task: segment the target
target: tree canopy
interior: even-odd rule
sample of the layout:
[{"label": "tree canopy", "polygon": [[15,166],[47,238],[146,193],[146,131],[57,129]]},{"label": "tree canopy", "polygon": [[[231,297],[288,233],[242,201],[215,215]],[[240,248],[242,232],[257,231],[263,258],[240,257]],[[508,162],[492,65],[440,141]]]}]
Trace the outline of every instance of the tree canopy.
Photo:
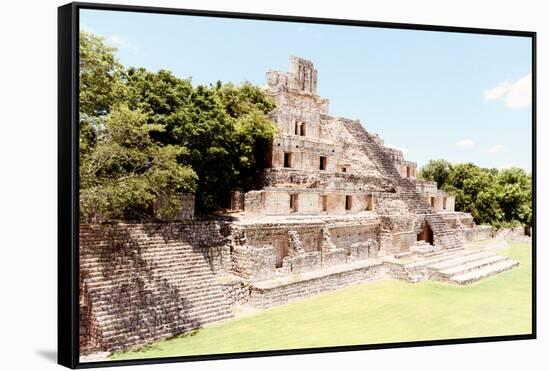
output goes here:
[{"label": "tree canopy", "polygon": [[481,168],[471,163],[452,164],[444,160],[432,160],[418,171],[419,178],[437,182],[439,187],[456,197],[455,206],[456,211],[471,212],[477,224],[490,224],[496,227],[501,227],[531,224],[532,212],[531,176],[522,169],[514,167],[502,170]]},{"label": "tree canopy", "polygon": [[229,192],[237,187],[247,191],[255,186],[254,182],[264,167],[264,157],[276,131],[276,127],[267,114],[275,108],[274,101],[259,88],[246,82],[239,86],[220,82],[210,85],[193,85],[190,79],[181,79],[165,69],[154,72],[141,68],[125,68],[114,56],[116,49],[106,46],[100,37],[84,32],[80,36],[80,129],[81,213],[84,219],[98,212],[111,217],[122,217],[128,210],[143,211],[155,200],[161,198],[168,207],[164,214],[171,215],[170,205],[176,205],[178,192],[194,192],[196,197],[196,208],[199,213],[206,213],[226,206]]}]

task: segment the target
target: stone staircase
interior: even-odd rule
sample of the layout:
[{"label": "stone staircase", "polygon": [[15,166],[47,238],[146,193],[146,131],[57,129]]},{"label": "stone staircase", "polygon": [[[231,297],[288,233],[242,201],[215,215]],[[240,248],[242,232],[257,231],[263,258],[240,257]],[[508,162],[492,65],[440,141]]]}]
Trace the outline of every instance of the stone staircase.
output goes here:
[{"label": "stone staircase", "polygon": [[435,213],[426,215],[426,221],[432,230],[434,234],[434,244],[448,249],[459,249],[463,248],[463,243],[459,238],[457,233],[450,227],[442,217]]},{"label": "stone staircase", "polygon": [[202,254],[194,250],[192,246],[182,241],[166,240],[164,236],[152,234],[141,225],[125,225],[121,226],[83,226],[80,230],[80,260],[81,306],[87,314],[80,318],[84,323],[85,333],[81,333],[81,352],[110,351],[140,345],[201,327],[206,324],[232,317],[231,309],[220,286]]},{"label": "stone staircase", "polygon": [[359,121],[345,121],[344,124],[347,130],[360,141],[366,154],[376,165],[381,174],[389,178],[395,186],[398,197],[406,203],[410,212],[420,215],[426,215],[426,220],[431,229],[434,234],[434,243],[439,246],[448,249],[462,248],[463,244],[456,233],[445,221],[440,215],[438,215],[425,198],[421,194],[416,191],[416,185],[414,180],[401,177],[389,155],[383,149],[375,140],[362,126]]},{"label": "stone staircase", "polygon": [[[429,258],[419,260],[413,263],[399,264],[393,263],[394,277],[412,282],[416,282],[428,279],[462,285],[472,283],[496,274],[516,267],[519,263],[503,256],[498,255],[492,251],[476,250],[442,250],[441,252],[435,253]],[[400,265],[401,269],[396,269],[394,265]]]}]

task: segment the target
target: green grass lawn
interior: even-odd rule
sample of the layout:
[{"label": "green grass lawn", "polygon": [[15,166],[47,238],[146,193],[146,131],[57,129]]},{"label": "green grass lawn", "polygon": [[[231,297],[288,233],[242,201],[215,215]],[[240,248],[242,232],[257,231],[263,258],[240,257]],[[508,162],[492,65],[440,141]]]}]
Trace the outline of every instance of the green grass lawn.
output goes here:
[{"label": "green grass lawn", "polygon": [[531,246],[524,243],[513,243],[499,253],[521,262],[519,267],[467,286],[457,286],[429,281],[413,284],[395,280],[388,280],[364,284],[322,294],[312,298],[260,312],[256,314],[198,330],[194,334],[177,337],[150,345],[137,351],[116,353],[109,359],[127,359],[286,349],[426,340],[504,335],[527,334],[531,332]]}]

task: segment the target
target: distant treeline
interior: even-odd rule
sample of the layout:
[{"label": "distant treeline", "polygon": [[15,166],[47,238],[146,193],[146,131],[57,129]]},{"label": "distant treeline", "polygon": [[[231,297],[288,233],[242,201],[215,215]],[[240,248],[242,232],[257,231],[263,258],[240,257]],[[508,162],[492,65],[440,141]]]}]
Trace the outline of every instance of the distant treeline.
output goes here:
[{"label": "distant treeline", "polygon": [[515,167],[500,170],[482,168],[470,163],[452,164],[444,160],[432,160],[418,171],[419,178],[437,182],[438,188],[441,188],[456,197],[455,210],[472,213],[476,224],[489,224],[495,227],[506,227],[522,225],[532,225],[532,180],[531,175],[526,173],[523,169]]},{"label": "distant treeline", "polygon": [[129,214],[145,213],[155,199],[161,201],[163,215],[168,218],[176,212],[179,192],[194,192],[196,197],[197,212],[208,212],[225,206],[231,189],[249,190],[263,166],[262,160],[277,128],[266,114],[275,108],[274,102],[257,87],[247,83],[237,86],[231,84],[193,85],[190,79],[182,79],[165,70],[154,72],[141,68],[126,68],[115,57],[115,49],[105,45],[102,38],[86,32],[80,32],[80,202],[82,219],[86,220],[93,215],[100,215],[106,218],[119,218]]}]

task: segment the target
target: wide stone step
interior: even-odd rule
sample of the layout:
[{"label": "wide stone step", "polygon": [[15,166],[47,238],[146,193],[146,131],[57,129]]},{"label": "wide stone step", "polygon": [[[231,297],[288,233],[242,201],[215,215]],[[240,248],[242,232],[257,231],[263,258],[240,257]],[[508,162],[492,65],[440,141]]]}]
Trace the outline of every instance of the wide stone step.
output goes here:
[{"label": "wide stone step", "polygon": [[[159,257],[157,258],[143,255],[139,257],[144,260],[149,267],[162,266],[173,266],[177,264],[181,266],[198,265],[203,265],[206,263],[206,259],[202,255],[198,256],[180,256],[174,257],[174,255],[168,255],[165,257]],[[101,260],[97,259],[80,259],[80,267],[87,269],[91,269],[100,268],[106,264],[113,262],[106,259]],[[131,258],[125,260],[123,264],[119,262],[114,263],[115,265],[123,267],[140,265],[135,259]]]},{"label": "wide stone step", "polygon": [[[213,279],[209,279],[208,277],[203,277],[203,279],[184,279],[186,278],[178,279],[172,278],[169,282],[171,286],[179,288],[183,292],[187,292],[191,290],[196,291],[200,289],[211,289],[218,286]],[[95,292],[99,292],[107,290],[112,290],[117,287],[123,284],[126,284],[131,280],[127,278],[121,278],[119,279],[113,279],[106,283],[100,283],[92,281],[86,281],[86,287],[91,291]],[[163,279],[163,277],[158,277],[159,281]]]},{"label": "wide stone step", "polygon": [[147,265],[143,267],[140,266],[136,267],[130,265],[107,271],[99,269],[89,269],[84,277],[87,279],[96,278],[100,278],[108,276],[130,277],[141,271],[148,271],[153,274],[157,275],[172,274],[176,274],[185,277],[194,277],[207,275],[211,275],[212,271],[208,266],[202,265],[195,265],[187,266],[183,264],[174,264],[165,266],[157,265]]},{"label": "wide stone step", "polygon": [[490,257],[495,255],[494,253],[485,251],[480,251],[479,253],[454,256],[450,258],[436,263],[430,264],[427,267],[431,269],[438,270],[442,270],[451,268],[456,266],[474,261],[479,260]]},{"label": "wide stone step", "polygon": [[[194,319],[203,318],[209,316],[223,315],[231,312],[230,305],[220,300],[216,301],[208,302],[204,302],[204,305],[193,305],[188,308],[181,309],[180,307],[172,303],[159,303],[157,307],[150,307],[147,312],[140,313],[143,317],[147,317],[151,311],[156,311],[160,313],[171,313],[174,315],[178,314],[184,318]],[[133,313],[133,309],[128,307],[128,310],[119,309],[114,311],[106,311],[98,312],[96,315],[97,320],[102,324],[102,328],[107,329],[115,325],[119,324],[122,317],[126,317],[129,313]]]},{"label": "wide stone step", "polygon": [[475,282],[487,277],[500,273],[513,268],[519,265],[519,263],[509,259],[505,260],[495,264],[485,266],[485,267],[465,273],[452,276],[449,280],[450,282],[463,285]]},{"label": "wide stone step", "polygon": [[464,274],[476,270],[478,270],[486,266],[496,264],[509,259],[499,255],[492,256],[477,260],[467,263],[459,265],[439,271],[439,274],[448,277]]},{"label": "wide stone step", "polygon": [[446,250],[443,254],[442,254],[433,258],[420,260],[420,261],[407,264],[404,267],[407,269],[420,267],[424,267],[428,265],[435,264],[447,260],[461,256],[464,256],[472,254],[479,253],[479,250],[466,250],[454,251],[450,252]]},{"label": "wide stone step", "polygon": [[[225,301],[225,296],[221,290],[211,286],[210,288],[199,291],[191,291],[188,293],[182,293],[182,299],[194,305],[199,305],[208,300],[215,300],[221,303]],[[102,299],[96,298],[93,304],[99,306],[104,305],[108,307],[113,305],[112,301],[108,295],[100,295],[96,294],[94,296],[103,298]],[[137,291],[125,297],[128,302],[135,300],[139,301],[139,300],[143,299],[144,292],[139,292]],[[154,305],[157,306],[161,304],[165,304],[171,302],[175,303],[174,299],[168,298],[166,299],[154,300]],[[147,293],[154,297],[161,297],[166,292],[161,290],[155,290],[157,291],[147,292]]]},{"label": "wide stone step", "polygon": [[[173,332],[168,329],[173,328],[180,328],[195,329],[207,324],[234,317],[230,311],[227,311],[223,313],[212,313],[209,315],[204,312],[204,316],[198,317],[190,321],[186,321],[168,326],[165,336],[159,336],[164,337],[173,336]],[[120,331],[114,326],[114,322],[106,327],[102,332],[103,337],[113,339],[111,340],[115,339],[121,335],[119,335]],[[149,326],[136,332],[137,336],[141,334],[147,334],[150,330]],[[161,325],[158,327],[165,327],[165,325]],[[126,336],[123,340],[127,340]]]}]

